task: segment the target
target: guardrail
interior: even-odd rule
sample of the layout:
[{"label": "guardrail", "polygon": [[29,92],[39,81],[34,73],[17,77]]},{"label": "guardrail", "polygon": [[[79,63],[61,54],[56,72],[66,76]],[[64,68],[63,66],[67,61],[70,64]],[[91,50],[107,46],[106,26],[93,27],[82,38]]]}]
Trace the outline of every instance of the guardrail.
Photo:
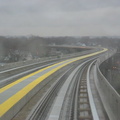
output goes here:
[{"label": "guardrail", "polygon": [[104,61],[112,56],[116,51],[115,50],[113,51],[109,51],[106,53],[107,54],[103,56],[99,59],[98,60],[96,66],[94,70],[94,74],[95,82],[98,92],[102,101],[103,105],[110,120],[120,120],[120,96],[116,91],[111,85],[105,77],[104,77],[99,68],[100,64]]}]

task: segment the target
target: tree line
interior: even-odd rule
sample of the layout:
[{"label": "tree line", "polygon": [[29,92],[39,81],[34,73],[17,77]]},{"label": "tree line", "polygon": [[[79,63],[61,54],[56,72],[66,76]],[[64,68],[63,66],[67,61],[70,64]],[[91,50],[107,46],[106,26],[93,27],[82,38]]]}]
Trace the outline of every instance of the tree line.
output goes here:
[{"label": "tree line", "polygon": [[[120,38],[108,37],[91,37],[87,36],[83,37],[41,37],[37,36],[23,37],[10,37],[0,36],[0,60],[1,62],[4,61],[12,62],[17,61],[24,60],[28,57],[32,57],[32,59],[49,56],[49,52],[50,52],[48,48],[46,47],[49,45],[81,45],[83,44],[89,46],[98,46],[100,45],[106,47],[113,47],[118,49],[119,52],[120,50]],[[79,43],[81,44],[78,44]]]}]

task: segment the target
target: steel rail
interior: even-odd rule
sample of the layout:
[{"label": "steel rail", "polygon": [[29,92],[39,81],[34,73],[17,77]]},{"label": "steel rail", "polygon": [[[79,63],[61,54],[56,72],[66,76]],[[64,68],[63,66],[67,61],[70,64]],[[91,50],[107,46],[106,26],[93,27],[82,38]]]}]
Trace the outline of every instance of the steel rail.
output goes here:
[{"label": "steel rail", "polygon": [[[85,66],[82,71],[83,72],[82,75],[79,75],[79,79],[77,84],[76,87],[75,95],[74,99],[75,97],[73,108],[73,115],[71,119],[72,120],[87,120],[85,119],[90,120],[100,120],[97,112],[95,104],[93,98],[91,89],[90,84],[89,80],[90,82],[89,76],[90,78],[90,71],[93,65],[96,60],[93,61],[88,65]],[[77,96],[81,95],[80,96],[80,97]],[[79,108],[77,107],[80,106]]]},{"label": "steel rail", "polygon": [[[63,82],[59,81],[60,82],[56,82],[55,86],[57,87],[51,88],[51,92],[53,90],[54,91],[53,94],[46,94],[46,96],[50,99],[44,99],[46,98],[41,99],[46,103],[42,104],[41,103],[41,101],[40,104],[41,104],[42,108],[42,109],[39,110],[39,108],[37,106],[38,110],[37,109],[35,113],[37,114],[37,118],[36,115],[33,117],[36,117],[31,119],[34,120],[35,119],[36,120],[40,118],[41,119],[46,117],[46,114],[45,116],[44,111],[49,111],[47,109],[51,106],[51,102],[50,101],[54,102],[53,101],[54,96],[53,98],[54,94],[56,97],[57,92],[55,91],[59,91],[58,87],[59,89],[62,85],[62,84],[61,83]],[[67,87],[67,88],[65,88],[66,86],[63,85],[64,86],[65,89],[67,90],[68,89],[69,85],[72,81],[71,77],[72,78],[73,78],[79,68],[79,67],[83,67],[81,66],[86,63],[86,62],[82,64],[75,69],[72,73],[73,74],[69,76],[69,80],[68,79],[62,83],[64,83],[64,82],[68,81],[66,82],[70,81],[69,82],[68,86],[67,83],[66,83]],[[62,101],[64,101],[64,98],[62,98]],[[61,84],[61,85],[57,85],[58,83]],[[66,94],[67,93],[64,93],[64,97]],[[64,89],[61,90],[64,91]],[[59,110],[61,111],[60,108]]]},{"label": "steel rail", "polygon": [[45,113],[46,113],[47,110],[47,113],[51,105],[54,100],[54,99],[56,96],[59,90],[65,81],[65,80],[67,76],[68,73],[69,75],[74,68],[69,68],[62,76],[58,78],[56,82],[53,84],[42,98],[36,105],[29,115],[26,119],[27,120],[39,120],[39,119],[41,120],[45,118],[46,117]]},{"label": "steel rail", "polygon": [[[84,70],[86,70],[89,63],[85,64],[87,65],[84,65],[82,70],[78,72],[77,77],[77,81],[76,88],[74,92],[75,96],[74,95],[73,106],[73,114],[74,112],[73,116],[73,120],[78,120],[80,116],[81,115],[78,115],[80,111],[80,107],[79,109],[78,106],[79,104],[77,103],[81,102],[79,97],[78,96],[80,95],[80,91],[81,92],[85,93],[84,92],[86,93],[85,89],[87,88],[84,89],[83,88],[84,87],[80,87],[84,85],[83,84],[85,85],[85,83],[82,83],[84,81],[85,82],[85,77],[83,80],[83,76],[86,71]],[[81,89],[83,89],[82,92]]]},{"label": "steel rail", "polygon": [[[74,67],[67,70],[50,88],[43,97],[36,105],[35,107],[27,118],[26,120],[40,120],[38,119],[42,120],[46,118],[46,115],[50,108],[51,104],[51,102],[53,102],[55,98],[58,93],[59,89],[60,89],[64,82],[66,82],[66,80],[68,76],[73,70],[76,66],[74,66]],[[74,70],[75,71],[77,72],[78,71]],[[75,74],[74,72],[73,76]]]},{"label": "steel rail", "polygon": [[76,95],[75,90],[76,92],[77,87],[76,89],[78,82],[78,76],[79,78],[78,74],[81,74],[82,69],[83,71],[84,65],[85,64],[83,64],[79,66],[79,70],[78,68],[77,70],[74,74],[72,78],[71,76],[72,80],[71,78],[72,81],[71,81],[66,93],[63,103],[61,110],[63,111],[60,112],[59,119],[62,120],[68,120],[73,119],[73,113],[74,115],[73,110],[74,105],[73,107],[73,101],[76,99],[74,99]]},{"label": "steel rail", "polygon": [[88,62],[90,62],[90,60],[88,60],[84,62],[78,66],[76,68],[69,76],[60,90],[55,102],[53,106],[49,116],[48,116],[47,120],[53,120],[51,119],[60,120],[71,120],[69,119],[73,120],[73,118],[71,119],[72,114],[71,113],[72,110],[70,109],[73,109],[73,105],[71,104],[74,100],[74,96],[75,98],[74,93],[76,93],[72,91],[76,91],[77,80],[79,71],[81,71]]},{"label": "steel rail", "polygon": [[71,86],[71,90],[69,85],[69,90],[67,94],[66,93],[66,98],[64,98],[64,101],[59,118],[55,120],[99,120],[98,114],[96,109],[92,94],[90,85],[89,81],[89,77],[91,68],[96,60],[97,59],[91,59],[93,60],[86,61],[78,70],[72,79]]},{"label": "steel rail", "polygon": [[[29,115],[26,120],[49,120],[53,119],[54,116],[55,120],[78,120],[79,118],[82,119],[83,120],[96,120],[98,119],[93,119],[92,113],[91,116],[85,115],[86,116],[81,116],[81,118],[80,117],[80,114],[79,116],[78,112],[80,108],[78,108],[78,104],[79,102],[78,97],[80,89],[81,81],[84,82],[85,82],[85,81],[80,80],[83,79],[82,77],[86,76],[86,85],[86,90],[85,95],[87,91],[87,93],[88,95],[87,86],[87,78],[86,74],[89,74],[87,73],[85,71],[85,70],[87,65],[88,68],[88,64],[90,64],[93,59],[91,61],[91,59],[84,62],[78,66],[73,70],[73,68],[68,69],[49,89],[43,97],[36,105],[32,111]],[[90,113],[91,109],[92,106],[89,105],[90,108],[88,109],[87,107],[86,111]],[[87,104],[89,104],[89,98],[83,95],[87,100]],[[68,78],[66,74],[70,74]],[[52,104],[54,100],[54,104],[52,106]],[[83,75],[84,71],[85,73],[85,75]],[[53,114],[57,111],[57,113]],[[82,91],[83,93],[85,92],[83,91]],[[83,108],[82,111],[84,111]],[[64,90],[64,94],[63,92]],[[56,100],[55,98],[56,96]],[[59,103],[60,101],[60,105]],[[69,108],[68,106],[69,104]],[[57,106],[57,110],[56,109]]]},{"label": "steel rail", "polygon": [[[84,120],[88,119],[86,120],[91,120],[92,116],[93,115],[89,116],[88,115],[90,112],[89,98],[86,96],[88,96],[87,93],[86,72],[88,65],[95,59],[90,59],[92,60],[88,60],[82,64],[82,65],[76,72],[73,78],[72,79],[71,86],[70,84],[71,88],[71,90],[69,86],[69,90],[66,96],[65,100],[63,104],[62,113],[61,111],[60,119],[58,120]],[[87,108],[85,108],[87,103],[88,107],[89,105],[89,109]],[[68,97],[67,96],[71,96],[70,98]]]}]

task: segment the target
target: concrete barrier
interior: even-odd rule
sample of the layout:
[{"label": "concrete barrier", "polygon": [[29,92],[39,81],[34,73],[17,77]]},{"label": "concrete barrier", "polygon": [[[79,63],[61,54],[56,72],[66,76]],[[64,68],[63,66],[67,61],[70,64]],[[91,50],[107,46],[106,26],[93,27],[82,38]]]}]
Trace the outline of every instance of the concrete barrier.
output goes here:
[{"label": "concrete barrier", "polygon": [[116,51],[110,51],[106,53],[106,55],[101,57],[97,62],[97,64],[95,68],[94,69],[94,77],[96,86],[101,99],[104,107],[106,111],[106,113],[107,113],[110,120],[120,120],[120,96],[116,91],[111,85],[105,77],[104,77],[99,68],[100,64],[107,59],[112,56],[115,52]]}]

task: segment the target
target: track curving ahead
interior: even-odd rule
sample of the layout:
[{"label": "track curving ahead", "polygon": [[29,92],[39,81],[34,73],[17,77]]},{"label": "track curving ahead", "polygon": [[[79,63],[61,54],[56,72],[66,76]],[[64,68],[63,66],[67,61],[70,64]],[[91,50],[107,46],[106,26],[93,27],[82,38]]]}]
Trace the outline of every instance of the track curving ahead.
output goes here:
[{"label": "track curving ahead", "polygon": [[[92,112],[93,106],[94,103],[93,102],[91,107],[91,103],[89,101],[89,96],[92,96],[92,94],[88,92],[89,87],[87,84],[87,77],[90,70],[91,65],[90,64],[94,59],[91,60],[86,60],[88,61],[84,62],[75,68],[72,68],[65,72],[63,76],[60,77],[57,81],[48,91],[42,99],[43,100],[40,100],[34,109],[31,113],[26,120],[100,120],[95,117],[94,119],[94,116]],[[68,73],[69,75],[67,78]],[[64,83],[63,81],[64,78]],[[89,66],[89,70],[88,68]],[[65,75],[66,77],[64,77]],[[57,93],[57,97],[56,95]],[[96,113],[97,115],[97,112]]]},{"label": "track curving ahead", "polygon": [[[65,61],[52,65],[48,67],[35,72],[16,81],[0,89],[0,96],[2,99],[0,101],[0,112],[1,120],[4,120],[6,118],[8,120],[12,118],[26,103],[34,94],[32,90],[35,89],[35,87],[39,85],[42,81],[57,71],[66,66],[74,62],[87,58],[97,55],[106,51],[107,51],[105,48],[104,50],[97,52],[86,55],[80,57],[72,58],[74,59],[69,59]],[[32,95],[31,92],[31,90],[32,91]],[[22,102],[23,100],[24,102],[24,103]],[[9,93],[10,90],[10,95]]]}]

